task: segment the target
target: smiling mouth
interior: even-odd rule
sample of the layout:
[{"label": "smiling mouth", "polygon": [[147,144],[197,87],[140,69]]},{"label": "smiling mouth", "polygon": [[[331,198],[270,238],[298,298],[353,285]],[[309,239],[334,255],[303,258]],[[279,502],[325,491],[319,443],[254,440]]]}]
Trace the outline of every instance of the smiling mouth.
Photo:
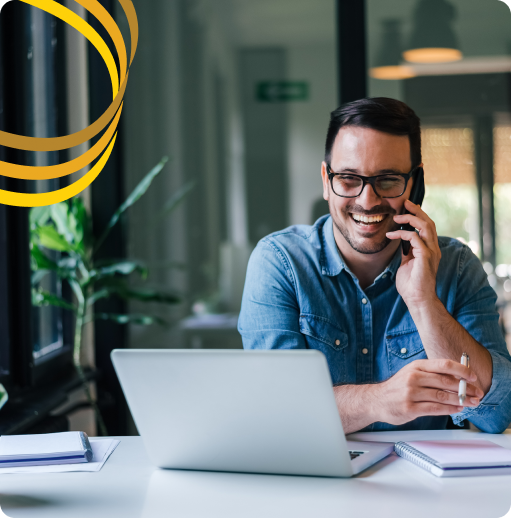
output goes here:
[{"label": "smiling mouth", "polygon": [[369,216],[359,215],[361,214],[349,213],[357,225],[366,226],[373,226],[378,225],[384,221],[387,218],[388,214],[382,214]]}]

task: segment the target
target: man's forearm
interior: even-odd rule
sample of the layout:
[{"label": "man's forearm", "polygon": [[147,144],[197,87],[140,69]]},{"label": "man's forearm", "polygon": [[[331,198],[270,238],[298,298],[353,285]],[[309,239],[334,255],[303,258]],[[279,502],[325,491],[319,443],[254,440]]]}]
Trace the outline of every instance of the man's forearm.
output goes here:
[{"label": "man's forearm", "polygon": [[429,359],[448,359],[459,361],[464,351],[470,356],[470,366],[479,378],[474,384],[483,390],[485,394],[489,391],[492,381],[492,361],[491,356],[487,349],[479,344],[448,312],[440,300],[435,298],[432,302],[415,307],[409,307],[410,313],[416,325],[427,355]]},{"label": "man's forearm", "polygon": [[373,415],[372,409],[374,402],[374,385],[343,385],[334,387],[334,394],[345,434],[353,433],[362,429],[376,421]]}]

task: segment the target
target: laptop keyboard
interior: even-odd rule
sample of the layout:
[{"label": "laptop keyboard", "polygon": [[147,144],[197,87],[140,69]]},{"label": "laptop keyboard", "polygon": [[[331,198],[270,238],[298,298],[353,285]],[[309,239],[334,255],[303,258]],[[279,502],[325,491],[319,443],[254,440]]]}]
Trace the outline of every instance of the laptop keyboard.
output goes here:
[{"label": "laptop keyboard", "polygon": [[366,452],[362,451],[349,451],[350,456],[350,460],[353,460]]}]

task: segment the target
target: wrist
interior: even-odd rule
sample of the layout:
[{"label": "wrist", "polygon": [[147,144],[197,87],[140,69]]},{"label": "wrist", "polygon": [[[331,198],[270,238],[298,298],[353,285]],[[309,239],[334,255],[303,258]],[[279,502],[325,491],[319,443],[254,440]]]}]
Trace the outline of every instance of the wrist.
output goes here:
[{"label": "wrist", "polygon": [[433,294],[410,298],[404,300],[413,319],[417,324],[417,321],[427,318],[432,312],[436,312],[444,307],[437,295],[434,292]]},{"label": "wrist", "polygon": [[341,385],[334,388],[334,394],[336,402],[342,422],[345,434],[355,433],[376,421],[379,414],[377,413],[378,405],[376,390],[377,385]]},{"label": "wrist", "polygon": [[378,422],[384,422],[385,402],[383,394],[386,382],[381,383],[362,385],[364,388],[364,398],[367,403],[366,407],[367,411],[367,415],[370,419],[371,423]]}]

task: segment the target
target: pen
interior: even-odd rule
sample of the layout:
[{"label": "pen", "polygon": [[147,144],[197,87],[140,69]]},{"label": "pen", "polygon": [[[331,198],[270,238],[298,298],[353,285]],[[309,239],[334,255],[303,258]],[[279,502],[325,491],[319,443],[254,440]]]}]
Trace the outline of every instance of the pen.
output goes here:
[{"label": "pen", "polygon": [[[458,395],[459,397],[459,402],[462,406],[466,398],[466,380],[464,379],[460,379]],[[467,367],[469,367],[469,356],[464,352],[461,358],[461,364]]]}]

